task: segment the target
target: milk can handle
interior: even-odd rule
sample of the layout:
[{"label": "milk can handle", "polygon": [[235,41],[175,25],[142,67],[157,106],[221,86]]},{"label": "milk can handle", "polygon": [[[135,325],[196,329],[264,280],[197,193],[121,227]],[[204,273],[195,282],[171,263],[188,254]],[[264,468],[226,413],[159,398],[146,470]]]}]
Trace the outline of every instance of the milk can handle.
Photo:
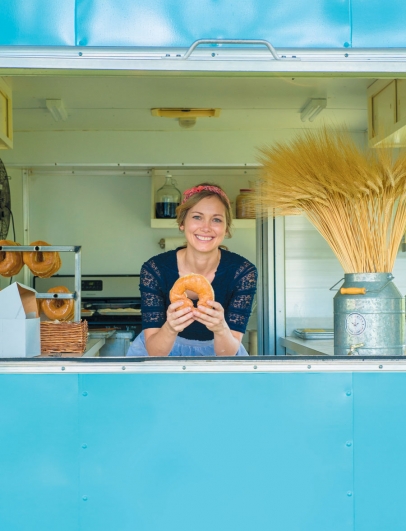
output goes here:
[{"label": "milk can handle", "polygon": [[338,291],[338,289],[334,290],[333,287],[334,289],[336,285],[337,286],[340,282],[344,280],[344,278],[341,279],[337,282],[330,288],[328,289],[331,291]]},{"label": "milk can handle", "polygon": [[[391,274],[390,275],[389,273],[388,280],[380,289],[376,290],[366,290],[366,288],[365,287],[361,288],[341,288],[341,293],[344,294],[365,294],[366,292],[371,293],[378,293],[384,289],[395,277]],[[335,286],[345,279],[343,278],[342,278],[328,290],[333,291],[339,291],[339,289],[334,290]],[[352,293],[348,290],[354,290]]]},{"label": "milk can handle", "polygon": [[365,287],[357,288],[354,287],[350,288],[345,288],[341,287],[340,289],[340,293],[343,294],[355,295],[362,294],[366,294],[366,290],[367,291]]}]

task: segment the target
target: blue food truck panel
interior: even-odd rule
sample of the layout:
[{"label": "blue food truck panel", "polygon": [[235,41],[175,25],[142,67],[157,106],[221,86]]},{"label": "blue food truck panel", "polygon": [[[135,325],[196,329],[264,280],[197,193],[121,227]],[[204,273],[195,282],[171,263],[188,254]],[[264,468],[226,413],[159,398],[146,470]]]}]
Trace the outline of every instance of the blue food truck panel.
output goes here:
[{"label": "blue food truck panel", "polygon": [[129,2],[119,2],[115,0],[77,0],[77,44],[95,46],[179,46],[186,47],[196,40],[204,38],[238,39],[267,39],[275,46],[320,47],[341,47],[348,41],[350,33],[348,0],[316,0],[305,3],[298,0],[287,2],[283,0],[248,0],[244,1],[222,0],[203,0],[196,2],[181,0],[141,0]]},{"label": "blue food truck panel", "polygon": [[405,421],[406,401],[405,373],[356,373],[354,377],[354,445],[355,476],[354,480],[355,500],[355,531],[379,531],[383,530],[400,531],[406,528],[405,484],[406,470],[406,425]]},{"label": "blue food truck panel", "polygon": [[167,47],[176,46],[189,47],[194,40],[206,38],[237,39],[265,39],[277,47],[311,48],[382,47],[406,47],[406,36],[402,26],[406,16],[406,3],[402,0],[391,0],[385,3],[378,0],[315,0],[311,2],[274,0],[247,0],[243,1],[221,0],[202,0],[198,2],[179,0],[68,0],[61,2],[50,0],[10,0],[3,2],[0,20],[0,46],[16,45],[49,46],[151,46]]},{"label": "blue food truck panel", "polygon": [[8,375],[0,375],[0,403],[6,406],[2,428],[0,451],[0,491],[0,528],[9,531],[61,531],[108,531],[112,529],[148,531],[152,529],[214,531],[234,530],[344,531],[353,529],[353,447],[347,445],[353,433],[352,377],[351,373],[311,374],[269,373],[156,374]]},{"label": "blue food truck panel", "polygon": [[40,46],[75,46],[75,0],[64,0],[59,2],[52,0],[8,0],[1,2],[0,27],[0,46],[9,45]]},{"label": "blue food truck panel", "polygon": [[406,2],[403,0],[391,0],[386,2],[381,0],[357,0],[352,2],[352,47],[380,47],[385,48],[406,46],[406,33],[405,29],[406,13]]},{"label": "blue food truck panel", "polygon": [[35,530],[48,531],[76,531],[78,527],[79,506],[77,497],[79,473],[78,424],[78,379],[76,375],[48,375],[44,376],[7,374],[0,376],[0,527],[1,531],[31,531]]}]

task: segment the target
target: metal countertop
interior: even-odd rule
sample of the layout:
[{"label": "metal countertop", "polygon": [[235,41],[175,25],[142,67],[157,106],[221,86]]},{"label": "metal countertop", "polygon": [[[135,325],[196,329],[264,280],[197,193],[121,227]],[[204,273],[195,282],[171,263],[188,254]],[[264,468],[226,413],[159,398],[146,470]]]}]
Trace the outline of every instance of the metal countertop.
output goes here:
[{"label": "metal countertop", "polygon": [[299,355],[309,356],[318,355],[323,355],[334,356],[334,339],[327,339],[323,340],[317,339],[313,340],[305,339],[301,339],[297,337],[291,336],[280,338],[280,342],[282,346],[290,350],[295,352]]},{"label": "metal countertop", "polygon": [[406,357],[370,357],[366,358],[358,357],[316,356],[260,356],[235,359],[235,357],[221,358],[116,358],[61,358],[1,359],[0,364],[0,374],[30,373],[35,374],[85,374],[118,373],[122,374],[137,373],[179,373],[183,374],[194,373],[267,373],[305,372],[309,373],[324,372],[406,372]]}]

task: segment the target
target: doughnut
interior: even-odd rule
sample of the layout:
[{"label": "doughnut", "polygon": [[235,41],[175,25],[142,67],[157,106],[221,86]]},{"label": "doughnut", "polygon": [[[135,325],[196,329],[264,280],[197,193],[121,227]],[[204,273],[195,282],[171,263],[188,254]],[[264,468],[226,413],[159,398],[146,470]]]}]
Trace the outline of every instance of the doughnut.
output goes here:
[{"label": "doughnut", "polygon": [[193,302],[187,296],[186,291],[192,291],[198,295],[198,304],[203,306],[210,307],[207,303],[208,300],[214,300],[214,292],[210,283],[203,275],[191,273],[192,274],[185,275],[179,278],[174,284],[169,295],[171,303],[181,300],[185,303],[178,309],[183,309],[187,307],[193,307]]},{"label": "doughnut", "polygon": [[[11,277],[19,273],[24,264],[22,259],[21,252],[10,252],[0,251],[0,275],[7,277]],[[8,240],[0,240],[0,246],[18,246],[21,244]]]},{"label": "doughnut", "polygon": [[[55,274],[60,268],[62,263],[58,252],[32,251],[23,252],[23,260],[32,272],[34,274],[41,278],[48,278]],[[36,241],[29,244],[32,246],[49,246],[49,244],[43,241]]]},{"label": "doughnut", "polygon": [[[68,321],[72,320],[74,315],[74,299],[44,299],[41,304],[41,308],[43,313],[51,320]],[[52,288],[48,290],[48,293],[71,293],[66,287],[62,286],[58,286]]]}]

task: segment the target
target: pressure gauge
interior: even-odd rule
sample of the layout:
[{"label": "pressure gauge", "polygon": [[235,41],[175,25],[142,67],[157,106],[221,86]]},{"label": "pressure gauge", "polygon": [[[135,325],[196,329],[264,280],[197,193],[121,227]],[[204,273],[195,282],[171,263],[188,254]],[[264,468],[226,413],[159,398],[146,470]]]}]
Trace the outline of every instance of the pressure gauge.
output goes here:
[{"label": "pressure gauge", "polygon": [[347,316],[346,321],[346,329],[349,334],[354,335],[360,335],[365,331],[366,327],[366,320],[361,314],[357,313],[352,313]]}]

